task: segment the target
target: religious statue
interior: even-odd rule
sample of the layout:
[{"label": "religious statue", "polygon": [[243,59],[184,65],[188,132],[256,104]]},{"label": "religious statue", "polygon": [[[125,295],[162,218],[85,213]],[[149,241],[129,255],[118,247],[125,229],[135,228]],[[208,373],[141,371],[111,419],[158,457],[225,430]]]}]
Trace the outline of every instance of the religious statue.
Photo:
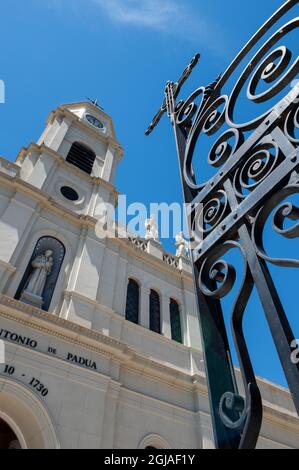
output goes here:
[{"label": "religious statue", "polygon": [[176,241],[176,257],[188,257],[188,252],[189,246],[188,248],[188,243],[184,238],[184,234],[185,233],[181,232],[175,237]]},{"label": "religious statue", "polygon": [[39,255],[32,261],[31,265],[33,269],[29,277],[24,290],[21,297],[22,301],[26,302],[38,307],[41,307],[43,303],[43,293],[48,275],[51,273],[54,263],[53,254],[52,250],[48,250],[43,254]]},{"label": "religious statue", "polygon": [[159,237],[158,226],[155,220],[155,216],[153,215],[151,215],[150,219],[146,219],[145,224],[146,232],[145,239],[148,240],[153,240],[157,242],[159,242]]}]

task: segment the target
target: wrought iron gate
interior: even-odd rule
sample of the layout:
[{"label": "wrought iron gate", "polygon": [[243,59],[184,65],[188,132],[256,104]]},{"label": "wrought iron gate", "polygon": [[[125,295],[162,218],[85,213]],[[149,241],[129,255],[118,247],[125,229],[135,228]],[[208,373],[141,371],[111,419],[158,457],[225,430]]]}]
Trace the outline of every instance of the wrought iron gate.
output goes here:
[{"label": "wrought iron gate", "polygon": [[[299,267],[298,259],[273,258],[267,253],[263,233],[268,220],[273,214],[273,229],[281,236],[292,239],[299,236],[299,208],[289,200],[299,192],[299,81],[297,75],[299,71],[299,55],[284,44],[293,37],[292,49],[298,46],[298,0],[289,0],[269,19],[247,44],[222,76],[207,87],[200,87],[185,101],[176,101],[182,86],[200,59],[197,53],[178,81],[167,83],[164,103],[145,134],[150,135],[164,113],[168,114],[173,126],[177,145],[184,197],[188,205],[189,227],[193,242],[192,257],[203,343],[207,379],[216,446],[220,448],[255,448],[262,421],[262,401],[243,331],[244,312],[254,287],[257,291],[297,410],[299,415],[299,364],[291,360],[294,344],[294,336],[269,269],[271,264],[283,267]],[[236,277],[236,268],[222,258],[232,249],[240,250],[244,263],[243,280],[231,312],[231,328],[245,389],[245,398],[241,397],[237,388],[222,307],[223,298],[232,290]],[[194,162],[201,137],[209,139],[208,163],[216,172],[201,184],[194,169]],[[235,112],[247,83],[247,101],[260,110],[250,122],[238,122]],[[243,62],[247,63],[240,76],[233,81],[233,76]],[[260,41],[263,45],[257,50]]]}]

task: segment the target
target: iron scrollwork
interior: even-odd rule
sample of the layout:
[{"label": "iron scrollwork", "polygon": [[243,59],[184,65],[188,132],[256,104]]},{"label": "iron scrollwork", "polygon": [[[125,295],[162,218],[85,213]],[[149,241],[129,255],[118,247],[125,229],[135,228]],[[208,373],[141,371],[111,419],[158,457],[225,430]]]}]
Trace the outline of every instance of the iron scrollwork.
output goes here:
[{"label": "iron scrollwork", "polygon": [[[178,82],[167,82],[163,104],[146,133],[150,134],[164,113],[168,114],[174,129],[178,152],[185,202],[189,204],[190,233],[195,240],[192,247],[192,260],[202,334],[207,379],[216,446],[220,448],[255,448],[262,423],[262,401],[243,331],[243,320],[246,308],[254,287],[257,291],[297,410],[299,415],[299,365],[291,363],[292,345],[294,336],[267,264],[294,268],[299,267],[299,259],[276,258],[267,252],[263,235],[266,224],[272,215],[272,228],[277,235],[292,241],[299,236],[299,209],[291,199],[299,193],[299,54],[295,49],[298,44],[298,0],[287,0],[257,32],[241,51],[223,74],[207,87],[199,87],[184,101],[176,102],[181,87],[199,61],[199,53],[194,57]],[[222,307],[222,300],[233,291],[238,271],[223,258],[233,248],[241,253],[244,265],[241,286],[232,307],[230,319],[232,335],[239,362],[246,397],[239,396]],[[246,113],[253,114],[247,122],[237,117],[245,99]],[[205,179],[201,170],[204,162],[214,175]],[[202,152],[204,138],[210,150]],[[202,161],[202,153],[207,154],[207,162]],[[285,43],[292,36],[291,47]],[[200,237],[194,237],[194,229]]]}]

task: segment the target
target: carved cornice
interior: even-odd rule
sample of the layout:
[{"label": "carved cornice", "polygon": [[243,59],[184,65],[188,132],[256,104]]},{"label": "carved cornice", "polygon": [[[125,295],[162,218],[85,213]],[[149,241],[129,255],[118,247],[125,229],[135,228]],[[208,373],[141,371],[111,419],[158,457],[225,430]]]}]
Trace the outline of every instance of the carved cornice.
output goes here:
[{"label": "carved cornice", "polygon": [[[28,305],[4,295],[0,295],[0,317],[8,319],[26,327],[52,336],[87,350],[94,352],[121,363],[126,369],[143,373],[145,369],[148,376],[176,387],[180,389],[198,393],[202,396],[207,398],[207,389],[205,376],[202,372],[194,376],[161,364],[138,353],[124,343],[98,332],[91,330]],[[273,422],[283,427],[290,426],[297,433],[299,421],[295,413],[271,403],[266,400],[263,403],[266,421]],[[289,396],[289,391],[266,381],[258,378],[259,383]],[[196,410],[196,413],[203,414],[203,410]],[[94,374],[98,372],[89,370],[88,372]],[[166,341],[162,336],[161,341]],[[240,370],[236,369],[237,375]],[[54,360],[63,360],[58,358]],[[38,351],[39,354],[44,354]]]},{"label": "carved cornice", "polygon": [[180,387],[186,388],[192,391],[194,386],[190,375],[166,365],[161,364],[140,354],[123,342],[101,333],[84,327],[11,298],[0,294],[0,317],[6,318],[22,325],[79,346],[87,350],[98,353],[122,363],[124,367],[141,372],[146,368],[149,375]]},{"label": "carved cornice", "polygon": [[18,177],[20,173],[20,166],[17,165],[17,164],[7,160],[3,157],[0,157],[0,172],[3,173],[4,173],[13,178]]}]

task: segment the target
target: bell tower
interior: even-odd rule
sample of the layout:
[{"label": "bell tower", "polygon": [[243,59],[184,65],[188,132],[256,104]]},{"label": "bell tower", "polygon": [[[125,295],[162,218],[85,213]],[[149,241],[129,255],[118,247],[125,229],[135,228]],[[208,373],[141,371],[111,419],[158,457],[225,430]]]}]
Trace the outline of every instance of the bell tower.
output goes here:
[{"label": "bell tower", "polygon": [[97,204],[104,202],[116,205],[117,199],[114,183],[117,166],[123,155],[123,151],[116,138],[112,120],[106,113],[93,102],[86,101],[62,105],[50,113],[47,120],[46,127],[36,144],[32,144],[27,148],[22,149],[17,159],[17,164],[21,167],[20,178],[34,186],[71,210],[81,214],[92,216],[96,213]]}]

